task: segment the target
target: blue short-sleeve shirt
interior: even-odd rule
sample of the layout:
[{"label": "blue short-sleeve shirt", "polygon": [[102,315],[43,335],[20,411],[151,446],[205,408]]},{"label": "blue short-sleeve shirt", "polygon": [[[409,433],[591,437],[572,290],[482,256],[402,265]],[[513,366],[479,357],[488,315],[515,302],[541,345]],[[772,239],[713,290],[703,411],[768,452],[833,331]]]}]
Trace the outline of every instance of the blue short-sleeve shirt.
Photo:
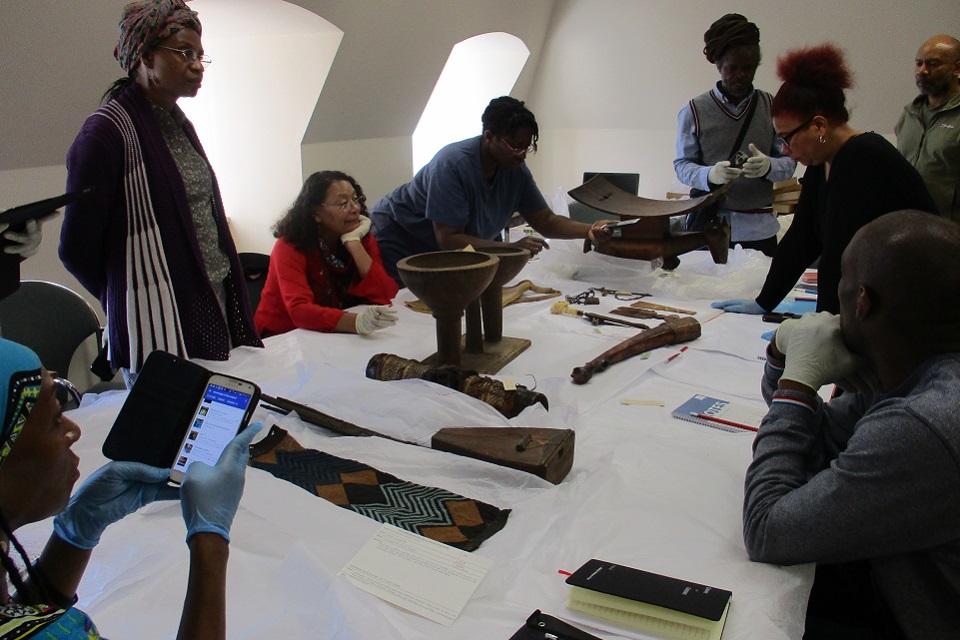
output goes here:
[{"label": "blue short-sleeve shirt", "polygon": [[465,233],[487,240],[497,239],[515,211],[525,215],[548,207],[525,163],[512,170],[499,168],[493,180],[489,183],[484,176],[480,155],[481,136],[446,145],[408,182],[382,198],[369,208],[377,241],[389,248],[401,243],[403,250],[392,261],[416,253],[439,250],[434,233],[433,223],[462,228]]}]

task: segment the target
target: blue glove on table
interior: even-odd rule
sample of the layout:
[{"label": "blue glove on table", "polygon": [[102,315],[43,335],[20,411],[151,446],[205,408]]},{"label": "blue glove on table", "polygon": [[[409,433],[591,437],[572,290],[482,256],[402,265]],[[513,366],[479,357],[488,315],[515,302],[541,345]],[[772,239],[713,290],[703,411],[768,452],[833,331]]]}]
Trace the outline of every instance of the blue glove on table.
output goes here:
[{"label": "blue glove on table", "polygon": [[243,492],[246,466],[249,456],[249,446],[253,439],[263,428],[261,423],[252,423],[229,443],[214,466],[197,461],[188,467],[180,488],[182,513],[187,529],[187,543],[194,534],[204,532],[217,533],[229,541],[229,532]]},{"label": "blue glove on table", "polygon": [[60,538],[72,545],[84,549],[92,549],[97,545],[106,527],[156,500],[175,500],[179,495],[179,489],[167,484],[170,469],[154,467],[135,462],[115,461],[105,465],[92,474],[71,498],[66,508],[54,520],[54,530]]},{"label": "blue glove on table", "polygon": [[749,299],[732,299],[711,303],[711,308],[721,309],[726,312],[731,313],[736,313],[758,315],[765,313],[767,311],[758,305],[755,300]]}]

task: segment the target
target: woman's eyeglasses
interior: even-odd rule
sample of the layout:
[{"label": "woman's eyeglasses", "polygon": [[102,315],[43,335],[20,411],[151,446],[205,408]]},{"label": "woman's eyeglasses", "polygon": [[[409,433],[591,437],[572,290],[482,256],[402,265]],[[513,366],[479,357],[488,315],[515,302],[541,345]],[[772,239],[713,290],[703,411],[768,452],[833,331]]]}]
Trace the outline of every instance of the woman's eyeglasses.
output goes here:
[{"label": "woman's eyeglasses", "polygon": [[157,48],[159,48],[175,52],[181,55],[188,65],[191,65],[195,62],[199,61],[204,68],[210,65],[212,62],[211,58],[205,55],[197,53],[195,50],[187,48],[188,49],[178,49],[161,45],[157,45]]},{"label": "woman's eyeglasses", "polygon": [[812,116],[800,125],[791,131],[787,133],[780,136],[781,140],[781,146],[790,147],[790,142],[793,137],[803,129],[811,124],[815,116]]},{"label": "woman's eyeglasses", "polygon": [[531,155],[536,154],[537,148],[535,144],[531,144],[525,148],[518,148],[513,146],[501,136],[498,136],[500,140],[504,145],[514,156]]},{"label": "woman's eyeglasses", "polygon": [[342,211],[346,211],[353,206],[362,206],[366,199],[366,197],[361,195],[349,200],[338,203],[332,203],[330,204],[324,203],[323,206],[335,209]]}]

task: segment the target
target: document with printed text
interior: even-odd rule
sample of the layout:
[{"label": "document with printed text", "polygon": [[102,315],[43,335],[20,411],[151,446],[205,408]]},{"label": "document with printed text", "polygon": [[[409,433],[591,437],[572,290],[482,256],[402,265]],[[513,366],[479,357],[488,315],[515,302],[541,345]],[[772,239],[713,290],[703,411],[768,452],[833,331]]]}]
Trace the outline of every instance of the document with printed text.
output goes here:
[{"label": "document with printed text", "polygon": [[359,588],[397,606],[447,626],[451,626],[492,565],[492,561],[384,523],[371,539],[340,572]]}]

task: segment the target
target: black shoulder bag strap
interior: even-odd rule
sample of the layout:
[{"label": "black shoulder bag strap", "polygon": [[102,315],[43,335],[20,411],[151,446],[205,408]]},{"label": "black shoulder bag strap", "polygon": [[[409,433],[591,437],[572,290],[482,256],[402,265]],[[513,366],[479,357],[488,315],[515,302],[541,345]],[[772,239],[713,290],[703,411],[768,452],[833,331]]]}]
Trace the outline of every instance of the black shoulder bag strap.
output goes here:
[{"label": "black shoulder bag strap", "polygon": [[735,157],[739,151],[753,117],[758,102],[760,98],[756,90],[747,111],[745,118],[738,135],[728,156],[728,160],[735,164]]}]

